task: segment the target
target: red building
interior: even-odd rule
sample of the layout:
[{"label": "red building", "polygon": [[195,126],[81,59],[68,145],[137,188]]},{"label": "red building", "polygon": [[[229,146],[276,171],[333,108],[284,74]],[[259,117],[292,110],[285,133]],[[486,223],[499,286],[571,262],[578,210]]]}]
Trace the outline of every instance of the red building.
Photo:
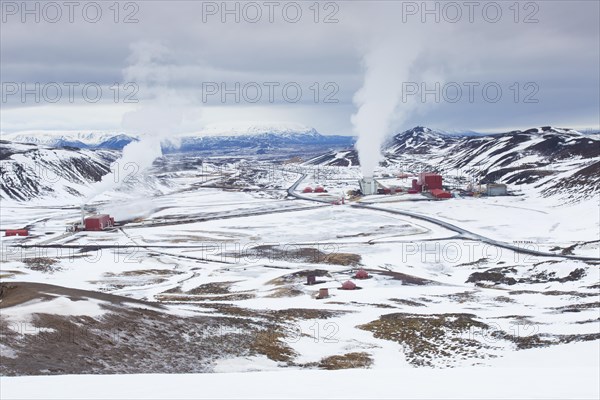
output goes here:
[{"label": "red building", "polygon": [[102,214],[86,218],[84,221],[85,229],[87,231],[100,231],[114,226],[114,218],[106,214]]},{"label": "red building", "polygon": [[327,192],[323,187],[319,186],[315,188],[314,192],[317,193],[323,193]]},{"label": "red building", "polygon": [[5,236],[28,236],[28,230],[26,229],[7,229],[5,232]]},{"label": "red building", "polygon": [[313,191],[314,190],[310,187],[306,187],[303,189],[303,193],[312,193]]},{"label": "red building", "polygon": [[352,290],[356,289],[356,285],[352,282],[351,281],[347,281],[342,284],[342,289],[345,290]]},{"label": "red building", "polygon": [[431,194],[435,197],[439,199],[447,199],[452,197],[451,193],[448,192],[440,189],[433,189],[432,191],[431,189]]},{"label": "red building", "polygon": [[442,189],[442,176],[438,174],[430,173],[421,173],[419,176],[419,184],[425,187],[426,190]]},{"label": "red building", "polygon": [[417,179],[413,179],[412,182],[412,186],[410,190],[407,192],[414,194],[422,191],[422,185],[418,183]]}]

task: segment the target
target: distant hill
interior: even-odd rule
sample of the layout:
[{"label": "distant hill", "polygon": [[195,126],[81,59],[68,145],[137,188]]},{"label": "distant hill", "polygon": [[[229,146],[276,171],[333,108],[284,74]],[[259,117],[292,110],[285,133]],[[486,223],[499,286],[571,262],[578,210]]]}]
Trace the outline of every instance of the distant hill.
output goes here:
[{"label": "distant hill", "polygon": [[64,147],[65,148],[55,148],[37,144],[14,143],[2,140],[0,144],[0,198],[17,200],[21,201],[41,197],[68,198],[84,195],[89,188],[89,184],[101,180],[102,176],[109,172],[111,163],[120,157],[120,152],[108,150],[94,150]]}]

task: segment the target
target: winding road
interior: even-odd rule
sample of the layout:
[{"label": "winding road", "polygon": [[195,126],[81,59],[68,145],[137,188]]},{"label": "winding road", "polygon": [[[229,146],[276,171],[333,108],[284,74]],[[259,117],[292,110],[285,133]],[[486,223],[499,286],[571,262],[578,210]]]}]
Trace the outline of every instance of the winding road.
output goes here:
[{"label": "winding road", "polygon": [[[385,208],[373,205],[373,203],[358,203],[350,204],[351,207],[363,209],[368,209],[417,219],[431,223],[460,234],[456,238],[467,240],[473,240],[519,253],[536,256],[558,258],[585,261],[600,262],[600,258],[572,255],[564,255],[551,253],[522,247],[483,236],[472,232],[465,229],[433,217],[421,214],[405,211]],[[291,186],[287,190],[289,196],[299,199],[323,203],[331,203],[327,200],[317,199],[297,193],[296,190],[299,184],[306,178],[307,174],[304,174]]]}]

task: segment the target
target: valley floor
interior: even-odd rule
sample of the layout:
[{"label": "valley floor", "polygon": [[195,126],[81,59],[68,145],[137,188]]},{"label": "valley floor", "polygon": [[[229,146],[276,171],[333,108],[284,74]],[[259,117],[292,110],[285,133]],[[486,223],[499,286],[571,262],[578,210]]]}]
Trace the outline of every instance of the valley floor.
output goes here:
[{"label": "valley floor", "polygon": [[[600,332],[600,269],[597,206],[593,201],[559,208],[530,194],[483,199],[470,198],[435,201],[406,194],[368,199],[384,210],[357,207],[356,199],[333,205],[348,189],[356,189],[356,169],[334,170],[325,178],[312,173],[285,171],[257,163],[250,169],[227,171],[211,177],[193,168],[172,172],[159,192],[147,197],[121,191],[107,193],[85,206],[115,216],[119,226],[104,232],[66,232],[64,228],[81,218],[77,202],[4,203],[0,228],[29,228],[30,237],[2,237],[0,375],[129,374],[155,373],[160,375],[2,377],[2,398],[65,398],[72,386],[77,397],[296,397],[412,397],[543,397],[597,397]],[[465,234],[428,220],[391,213],[385,210],[406,211],[434,218],[473,233]],[[477,235],[541,253],[537,255],[483,243]],[[301,195],[304,186],[323,185],[329,193]],[[369,279],[359,280],[353,277],[360,268],[368,271]],[[340,290],[349,279],[358,286],[357,290]],[[318,300],[319,289],[328,289],[329,296]],[[307,275],[316,275],[315,285],[307,285]]]}]

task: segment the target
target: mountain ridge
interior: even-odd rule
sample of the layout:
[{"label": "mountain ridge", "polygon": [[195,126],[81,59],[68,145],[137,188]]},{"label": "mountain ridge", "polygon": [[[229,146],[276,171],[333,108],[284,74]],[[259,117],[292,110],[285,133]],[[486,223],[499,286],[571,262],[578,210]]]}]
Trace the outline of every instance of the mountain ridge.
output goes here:
[{"label": "mountain ridge", "polygon": [[[501,133],[473,136],[452,136],[424,127],[418,126],[392,136],[383,146],[381,168],[394,168],[405,171],[434,171],[447,175],[459,173],[470,179],[483,183],[495,182],[532,188],[540,192],[542,196],[557,195],[562,198],[575,201],[600,194],[600,134],[586,134],[570,129],[545,126]],[[355,166],[359,164],[357,150],[350,150],[340,157],[340,153],[332,151],[319,155],[305,163],[310,165]]]},{"label": "mountain ridge", "polygon": [[[209,125],[204,130],[191,134],[184,134],[162,139],[162,145],[164,153],[185,152],[240,148],[261,150],[300,145],[315,146],[324,145],[345,147],[353,145],[355,138],[351,136],[331,135],[323,135],[313,128],[298,124],[238,125]],[[28,143],[60,148],[104,149],[121,150],[128,144],[134,141],[142,140],[143,136],[116,132],[92,131],[85,133],[77,131],[28,131],[1,135],[2,139],[19,143]]]}]

